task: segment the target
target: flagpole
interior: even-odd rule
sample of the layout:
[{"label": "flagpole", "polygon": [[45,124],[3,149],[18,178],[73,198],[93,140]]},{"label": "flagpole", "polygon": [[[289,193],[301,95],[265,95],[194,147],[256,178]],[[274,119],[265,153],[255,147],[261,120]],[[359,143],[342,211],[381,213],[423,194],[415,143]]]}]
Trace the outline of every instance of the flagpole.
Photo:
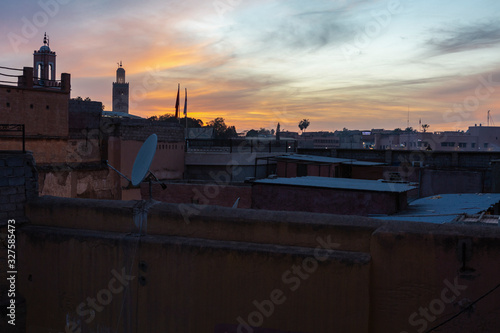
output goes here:
[{"label": "flagpole", "polygon": [[179,116],[179,100],[180,86],[180,82],[178,85],[178,89],[176,101],[175,108],[175,117],[180,123]]},{"label": "flagpole", "polygon": [[185,139],[187,139],[188,133],[187,113],[187,88],[185,88],[185,100],[184,107],[185,125]]}]

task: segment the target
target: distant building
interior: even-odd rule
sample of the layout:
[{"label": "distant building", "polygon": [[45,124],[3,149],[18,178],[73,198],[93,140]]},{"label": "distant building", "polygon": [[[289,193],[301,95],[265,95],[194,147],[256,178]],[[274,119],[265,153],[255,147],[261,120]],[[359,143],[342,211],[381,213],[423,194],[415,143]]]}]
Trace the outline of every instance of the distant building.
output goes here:
[{"label": "distant building", "polygon": [[[61,80],[56,80],[55,74],[56,62],[56,54],[49,47],[49,41],[45,35],[42,45],[39,50],[34,50],[34,67],[25,67],[21,69],[2,67],[1,72],[9,77],[18,76],[17,82],[2,82],[0,86],[0,124],[19,124],[25,126],[25,137],[26,149],[33,151],[36,163],[62,163],[66,161],[67,152],[68,124],[68,104],[70,97],[70,91],[71,79],[70,74],[65,73],[61,74]],[[0,150],[6,150],[21,149],[21,137],[3,135],[0,145]]]},{"label": "distant building", "polygon": [[116,72],[116,82],[113,83],[112,99],[113,107],[113,112],[129,113],[129,83],[125,81],[125,70],[122,66],[121,60],[119,66]]},{"label": "distant building", "polygon": [[276,172],[276,176],[284,178],[290,178],[308,176],[333,177],[339,177],[340,173],[340,164],[344,162],[348,162],[352,160],[328,157],[297,154],[290,154],[278,156],[275,159],[277,163]]},{"label": "distant building", "polygon": [[298,148],[329,149],[340,148],[340,138],[335,133],[323,131],[318,132],[307,132],[303,133],[298,141]]},{"label": "distant building", "polygon": [[389,149],[396,150],[422,150],[445,151],[500,151],[500,127],[475,125],[470,127],[466,132],[460,131],[427,132],[407,131],[374,133],[374,148],[385,150]]},{"label": "distant building", "polygon": [[294,132],[282,130],[280,132],[280,140],[288,138],[293,139],[297,139],[299,138],[299,134],[298,132]]},{"label": "distant building", "polygon": [[[70,74],[65,73],[61,74],[61,80],[55,80],[56,54],[50,48],[48,39],[45,35],[42,47],[34,52],[34,68],[28,67],[21,69],[1,67],[0,72],[8,71],[8,77],[18,77],[18,82],[0,82],[0,99],[1,129],[19,127],[13,125],[23,125],[25,129],[25,148],[33,153],[37,168],[40,194],[66,197],[108,199],[140,199],[140,189],[132,187],[105,164],[106,160],[129,177],[135,157],[145,139],[154,132],[158,135],[157,151],[150,169],[161,179],[181,179],[184,173],[184,129],[178,124],[168,124],[148,120],[128,114],[128,83],[125,83],[125,70],[120,67],[117,71],[117,80],[114,91],[118,93],[117,100],[124,101],[120,106],[123,111],[103,112],[101,102],[78,98],[70,99]],[[21,150],[23,140],[21,134],[1,131],[0,150]]]},{"label": "distant building", "polygon": [[467,132],[473,137],[477,138],[476,144],[477,150],[500,151],[500,126],[483,126],[480,124],[479,126],[475,125],[470,127]]},{"label": "distant building", "polygon": [[364,161],[358,161],[353,159],[339,158],[324,156],[296,154],[279,155],[272,159],[277,162],[276,173],[277,177],[284,178],[290,178],[308,176],[346,178],[369,179],[379,179],[383,178],[383,174],[382,167],[385,163]]},{"label": "distant building", "polygon": [[242,182],[250,178],[261,178],[275,172],[276,161],[271,161],[271,158],[289,152],[296,152],[295,140],[291,140],[276,142],[274,138],[256,137],[251,138],[241,138],[224,140],[202,139],[186,139],[185,178],[191,180],[199,180],[212,181],[221,174],[231,182]]}]

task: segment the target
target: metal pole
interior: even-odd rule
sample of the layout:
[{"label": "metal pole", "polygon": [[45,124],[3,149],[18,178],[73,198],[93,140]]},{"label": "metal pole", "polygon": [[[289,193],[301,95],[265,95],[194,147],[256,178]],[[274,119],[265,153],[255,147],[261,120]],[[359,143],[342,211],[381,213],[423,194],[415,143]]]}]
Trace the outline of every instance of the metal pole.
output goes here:
[{"label": "metal pole", "polygon": [[118,170],[108,163],[107,159],[105,162],[107,165],[109,167],[119,174],[121,176],[127,180],[127,181],[131,182],[132,181]]},{"label": "metal pole", "polygon": [[22,147],[23,153],[23,154],[26,153],[25,144],[25,124],[20,125],[22,126],[22,143],[23,149]]}]

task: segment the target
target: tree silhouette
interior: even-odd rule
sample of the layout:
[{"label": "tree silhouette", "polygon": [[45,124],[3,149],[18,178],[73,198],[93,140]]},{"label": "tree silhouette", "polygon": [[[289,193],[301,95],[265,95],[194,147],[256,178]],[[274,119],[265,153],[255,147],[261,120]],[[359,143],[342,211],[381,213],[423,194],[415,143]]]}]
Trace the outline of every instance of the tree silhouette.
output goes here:
[{"label": "tree silhouette", "polygon": [[261,128],[258,130],[252,129],[247,132],[246,136],[249,137],[267,136],[274,135],[274,129],[269,130],[265,128]]},{"label": "tree silhouette", "polygon": [[249,130],[246,134],[246,137],[257,137],[259,133],[257,130],[253,129]]},{"label": "tree silhouette", "polygon": [[226,126],[225,121],[222,117],[218,117],[208,123],[208,126],[210,126],[214,128],[214,132],[216,140],[217,139],[227,139],[232,138],[237,136],[237,134],[236,130],[234,126]]},{"label": "tree silhouette", "polygon": [[180,123],[182,127],[186,127],[186,119],[187,121],[187,127],[192,128],[199,128],[203,126],[203,122],[201,119],[189,118],[191,117],[183,118],[177,118],[172,114],[162,114],[164,115],[148,117],[148,120],[156,121],[160,121]]},{"label": "tree silhouette", "polygon": [[431,125],[426,124],[422,124],[421,126],[423,130],[424,134],[430,126]]},{"label": "tree silhouette", "polygon": [[300,121],[298,125],[299,129],[302,131],[302,135],[304,132],[310,124],[310,121],[308,119],[304,119]]}]

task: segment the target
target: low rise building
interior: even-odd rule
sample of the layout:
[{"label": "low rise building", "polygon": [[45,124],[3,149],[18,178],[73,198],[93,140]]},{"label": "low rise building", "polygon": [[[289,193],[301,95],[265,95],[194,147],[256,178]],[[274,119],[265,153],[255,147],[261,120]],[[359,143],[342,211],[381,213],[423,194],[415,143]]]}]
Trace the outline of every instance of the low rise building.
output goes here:
[{"label": "low rise building", "polygon": [[470,126],[466,132],[462,131],[421,132],[413,131],[402,131],[382,134],[378,133],[375,136],[374,149],[409,150],[422,150],[445,151],[500,151],[500,127],[476,125]]},{"label": "low rise building", "polygon": [[283,211],[299,211],[323,213],[350,215],[392,214],[404,210],[407,206],[407,192],[416,187],[409,184],[356,179],[316,177],[306,176],[308,177],[264,179],[258,180],[253,183],[252,194],[252,208]]}]

